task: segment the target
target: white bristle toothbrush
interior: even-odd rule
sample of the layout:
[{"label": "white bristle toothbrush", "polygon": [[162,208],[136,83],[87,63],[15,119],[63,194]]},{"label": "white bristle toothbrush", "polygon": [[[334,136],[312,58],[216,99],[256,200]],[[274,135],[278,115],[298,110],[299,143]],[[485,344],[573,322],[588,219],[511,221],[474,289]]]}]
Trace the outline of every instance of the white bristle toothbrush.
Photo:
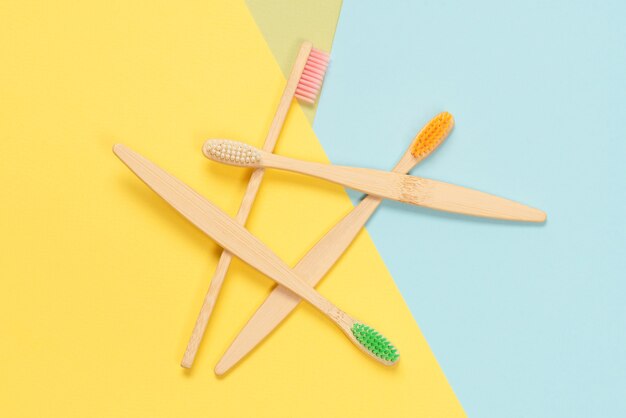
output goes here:
[{"label": "white bristle toothbrush", "polygon": [[[313,47],[310,42],[303,42],[284,90],[263,146],[263,150],[272,153],[294,96],[298,99],[308,103],[314,103],[319,93],[329,61],[328,54]],[[219,294],[233,256],[228,251],[224,250],[221,255],[217,267],[193,330],[181,363],[181,367],[188,368],[192,366],[212,312]],[[239,210],[235,219],[244,226],[250,212],[264,174],[264,170],[255,170],[251,176]]]},{"label": "white bristle toothbrush", "polygon": [[265,245],[236,221],[182,182],[140,155],[121,144],[113,146],[114,153],[141,179],[153,190],[191,222],[220,245],[242,260],[307,301],[334,322],[355,345],[368,355],[384,365],[391,366],[399,360],[399,352],[387,339],[372,328],[356,320],[338,308],[302,279]]},{"label": "white bristle toothbrush", "polygon": [[540,210],[506,199],[467,188],[439,181],[397,173],[371,169],[331,165],[294,159],[266,152],[241,142],[221,139],[214,139],[204,142],[203,153],[207,158],[219,162],[240,167],[271,168],[285,170],[321,178],[368,194],[438,210],[467,215],[512,221],[545,222],[546,214]]},{"label": "white bristle toothbrush", "polygon": [[[379,197],[367,195],[357,206],[318,241],[296,265],[292,270],[312,286],[317,285],[348,247],[383,200]],[[250,319],[231,344],[215,367],[215,374],[221,375],[227,372],[251,351],[281,323],[295,308],[302,299],[284,287],[278,286],[271,293]],[[393,170],[399,173],[407,173],[442,144],[454,126],[453,116],[444,111],[431,120],[418,134]]]}]

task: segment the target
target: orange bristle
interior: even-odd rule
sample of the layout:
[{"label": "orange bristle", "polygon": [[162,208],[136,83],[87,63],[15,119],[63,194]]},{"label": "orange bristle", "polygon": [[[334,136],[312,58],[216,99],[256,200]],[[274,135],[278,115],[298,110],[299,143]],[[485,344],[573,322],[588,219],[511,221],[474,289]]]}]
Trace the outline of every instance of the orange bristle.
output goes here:
[{"label": "orange bristle", "polygon": [[315,48],[312,48],[307,59],[305,66],[296,89],[295,95],[298,99],[308,103],[314,103],[318,96],[329,61],[329,54]]},{"label": "orange bristle", "polygon": [[443,141],[448,136],[454,125],[454,120],[452,115],[447,112],[442,112],[436,116],[426,125],[421,130],[414,141],[411,147],[411,153],[415,158],[419,158],[431,151]]}]

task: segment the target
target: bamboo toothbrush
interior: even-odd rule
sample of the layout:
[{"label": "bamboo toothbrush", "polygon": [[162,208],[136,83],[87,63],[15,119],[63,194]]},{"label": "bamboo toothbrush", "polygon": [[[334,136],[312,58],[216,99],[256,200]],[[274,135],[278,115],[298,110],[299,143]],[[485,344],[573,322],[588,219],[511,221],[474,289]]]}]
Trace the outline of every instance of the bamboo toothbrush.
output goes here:
[{"label": "bamboo toothbrush", "polygon": [[443,211],[475,216],[506,220],[533,222],[543,222],[546,218],[545,212],[510,200],[474,190],[434,180],[397,173],[370,169],[330,165],[293,159],[262,151],[243,143],[229,140],[215,139],[206,141],[203,147],[203,152],[206,157],[215,161],[241,167],[268,168],[275,168],[313,176],[343,185],[368,194]]},{"label": "bamboo toothbrush", "polygon": [[[327,54],[312,47],[311,42],[304,42],[301,47],[281,98],[275,115],[263,146],[264,151],[271,152],[274,148],[294,96],[300,100],[310,103],[314,103],[320,90],[329,59]],[[200,344],[226,275],[232,256],[228,251],[223,251],[190,338],[181,363],[181,367],[188,368],[192,366]],[[249,182],[239,210],[236,216],[236,220],[243,225],[247,220],[264,174],[264,170],[258,169],[253,172]]]},{"label": "bamboo toothbrush", "polygon": [[[311,286],[315,286],[337,261],[357,235],[382,201],[379,197],[368,195],[347,215],[328,232],[298,263],[292,270]],[[299,297],[284,287],[278,286],[271,293],[240,332],[215,367],[215,373],[221,376],[233,367],[279,325],[301,301]],[[398,173],[407,173],[437,148],[448,135],[454,124],[452,115],[444,111],[431,120],[419,133],[393,170]]]},{"label": "bamboo toothbrush", "polygon": [[399,352],[387,339],[372,328],[356,320],[335,306],[304,281],[264,244],[249,232],[238,222],[226,214],[182,182],[140,155],[121,144],[116,144],[113,149],[114,153],[141,179],[153,190],[191,222],[220,245],[245,262],[290,290],[314,306],[335,323],[354,344],[371,357],[383,364],[389,366],[395,364],[399,358]]}]

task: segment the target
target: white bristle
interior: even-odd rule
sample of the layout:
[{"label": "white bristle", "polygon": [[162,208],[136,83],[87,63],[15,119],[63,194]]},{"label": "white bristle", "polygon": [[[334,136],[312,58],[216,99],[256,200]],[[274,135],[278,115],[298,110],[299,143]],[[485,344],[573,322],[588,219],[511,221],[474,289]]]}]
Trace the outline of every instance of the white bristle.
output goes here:
[{"label": "white bristle", "polygon": [[246,166],[253,166],[262,159],[259,150],[249,145],[240,142],[227,140],[208,140],[204,146],[204,153],[207,157],[217,161],[224,162],[231,164]]},{"label": "white bristle", "polygon": [[296,98],[305,102],[314,103],[320,91],[324,76],[328,66],[329,58],[329,54],[314,48],[312,48],[306,63],[295,93]]}]

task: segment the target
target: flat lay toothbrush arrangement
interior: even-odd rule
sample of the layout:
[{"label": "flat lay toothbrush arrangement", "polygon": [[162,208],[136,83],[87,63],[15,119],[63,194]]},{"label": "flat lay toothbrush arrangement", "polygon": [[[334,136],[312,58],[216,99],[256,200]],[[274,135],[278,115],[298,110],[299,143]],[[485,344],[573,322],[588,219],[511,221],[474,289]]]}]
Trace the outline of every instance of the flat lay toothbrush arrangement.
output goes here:
[{"label": "flat lay toothbrush arrangement", "polygon": [[[270,278],[278,284],[235,339],[215,368],[215,374],[225,374],[278,326],[301,300],[308,302],[334,322],[359,349],[382,364],[389,366],[396,364],[400,356],[398,349],[383,335],[370,326],[349,316],[313,288],[342,255],[384,198],[442,211],[509,221],[542,222],[547,218],[543,211],[506,199],[444,182],[408,175],[409,171],[436,149],[447,137],[454,124],[452,116],[446,112],[437,115],[421,130],[393,170],[389,172],[364,168],[336,166],[292,159],[272,153],[294,97],[304,102],[313,103],[318,95],[328,63],[328,56],[305,41],[300,50],[262,149],[258,149],[241,142],[219,139],[206,141],[201,152],[211,160],[241,167],[254,168],[239,211],[234,219],[230,217],[189,187],[145,158],[121,144],[114,145],[113,151],[137,176],[186,218],[224,248],[181,363],[187,369],[192,365],[233,256],[239,258]],[[292,269],[244,227],[266,168],[286,170],[327,180],[364,192],[368,195],[325,235]]]},{"label": "flat lay toothbrush arrangement", "polygon": [[[313,47],[310,42],[304,42],[301,46],[290,75],[287,82],[263,146],[264,151],[271,152],[274,148],[292,101],[294,97],[307,103],[314,103],[321,88],[322,83],[328,64],[329,58],[327,54]],[[222,253],[208,291],[205,298],[181,363],[181,367],[190,368],[193,363],[216,301],[218,297],[232,258],[231,253],[225,250]],[[264,170],[255,170],[251,176],[241,205],[236,217],[237,222],[243,225],[247,220],[264,174]]]},{"label": "flat lay toothbrush arrangement", "polygon": [[221,246],[275,281],[292,291],[318,309],[339,327],[353,343],[375,359],[386,365],[392,365],[399,359],[399,353],[387,339],[370,327],[357,321],[342,311],[321,295],[296,274],[275,254],[237,222],[183,183],[143,157],[121,144],[116,144],[113,151],[127,166],[151,188],[184,216]]},{"label": "flat lay toothbrush arrangement", "polygon": [[[379,197],[368,195],[363,198],[359,204],[318,241],[296,265],[293,270],[312,286],[316,286],[346,250],[382,201]],[[299,303],[301,299],[296,295],[280,285],[273,290],[235,339],[215,368],[215,374],[221,375],[227,372],[279,325]],[[392,171],[400,173],[408,172],[429,155],[445,140],[453,126],[453,117],[447,113],[440,113],[421,130]]]}]

